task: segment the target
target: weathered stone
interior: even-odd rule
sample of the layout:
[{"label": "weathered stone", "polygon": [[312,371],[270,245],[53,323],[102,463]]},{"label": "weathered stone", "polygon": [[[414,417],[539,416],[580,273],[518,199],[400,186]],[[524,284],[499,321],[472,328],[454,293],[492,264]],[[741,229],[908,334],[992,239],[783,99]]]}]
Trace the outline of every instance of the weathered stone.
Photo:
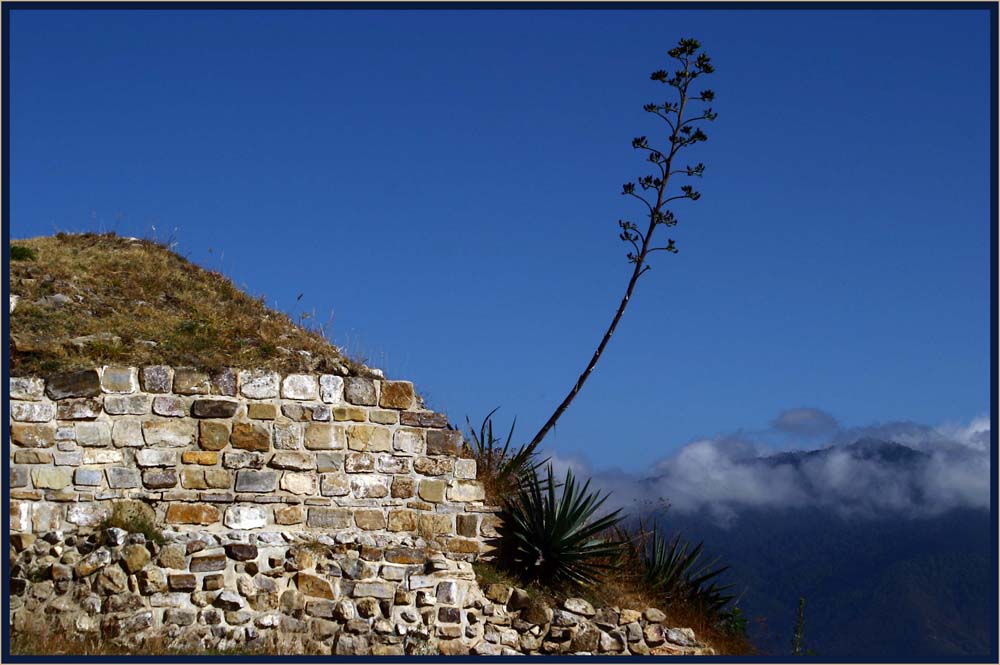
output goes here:
[{"label": "weathered stone", "polygon": [[91,369],[77,372],[58,374],[49,377],[46,382],[45,392],[50,399],[57,400],[73,397],[93,397],[101,394],[101,385],[100,378],[96,369]]},{"label": "weathered stone", "polygon": [[416,482],[414,479],[405,477],[396,477],[392,479],[391,490],[391,498],[412,498],[416,492]]},{"label": "weathered stone", "polygon": [[544,600],[535,598],[531,600],[525,608],[521,611],[520,618],[528,623],[536,625],[544,625],[551,622],[553,614],[552,610]]},{"label": "weathered stone", "polygon": [[458,514],[456,517],[456,530],[458,535],[470,538],[475,538],[478,534],[478,516],[474,514]]},{"label": "weathered stone", "polygon": [[224,523],[226,527],[233,529],[253,529],[265,526],[267,522],[267,514],[264,508],[256,506],[246,506],[237,505],[227,507],[225,512]]},{"label": "weathered stone", "polygon": [[569,651],[577,653],[581,652],[592,653],[597,651],[601,634],[601,631],[588,624],[581,627],[572,638]]},{"label": "weathered stone", "polygon": [[426,445],[426,455],[436,455],[457,456],[462,445],[463,441],[461,432],[454,430],[432,430],[427,432]]},{"label": "weathered stone", "polygon": [[10,377],[9,382],[9,398],[15,400],[23,400],[36,401],[42,399],[44,392],[44,382],[41,378],[31,377]]},{"label": "weathered stone", "polygon": [[109,488],[114,489],[120,489],[137,488],[140,484],[140,475],[139,470],[130,468],[118,467],[106,469],[107,480]]},{"label": "weathered stone", "polygon": [[350,453],[345,457],[344,468],[347,473],[365,473],[374,471],[375,467],[375,456],[365,453]]},{"label": "weathered stone", "polygon": [[319,398],[319,388],[316,376],[305,374],[290,374],[284,378],[281,384],[281,397],[286,399],[305,400],[315,400]]},{"label": "weathered stone", "polygon": [[410,463],[409,459],[395,456],[380,455],[376,461],[376,469],[379,473],[396,474],[409,474],[410,470]]},{"label": "weathered stone", "polygon": [[376,405],[376,393],[375,384],[373,380],[361,377],[349,377],[345,379],[344,396],[349,403],[362,406],[372,406]]},{"label": "weathered stone", "polygon": [[344,471],[344,453],[316,452],[316,470],[321,473],[340,472]]},{"label": "weathered stone", "polygon": [[661,623],[667,619],[666,614],[656,608],[650,607],[643,610],[643,617],[646,621],[654,623]]},{"label": "weathered stone", "polygon": [[53,453],[42,450],[32,449],[30,450],[18,450],[14,452],[13,460],[17,464],[51,464],[53,460]]},{"label": "weathered stone", "polygon": [[[112,442],[112,429],[108,422],[82,422],[75,424],[74,430],[77,443],[82,446],[89,447],[103,447],[110,446]],[[137,429],[138,436],[141,440],[141,435]]]},{"label": "weathered stone", "polygon": [[460,458],[455,460],[454,476],[458,479],[476,479],[477,475],[477,471],[476,460]]},{"label": "weathered stone", "polygon": [[382,582],[359,582],[354,587],[352,596],[356,598],[371,598],[390,599],[394,597],[396,588],[393,584]]},{"label": "weathered stone", "polygon": [[197,557],[192,557],[190,562],[189,569],[192,572],[207,572],[225,570],[227,558],[224,554],[213,554]]},{"label": "weathered stone", "polygon": [[304,439],[301,425],[294,422],[281,421],[274,423],[273,428],[274,447],[279,450],[298,450],[302,448]]},{"label": "weathered stone", "polygon": [[485,586],[484,593],[487,598],[495,603],[505,605],[510,597],[512,589],[508,585],[493,583]]},{"label": "weathered stone", "polygon": [[398,424],[398,413],[395,411],[383,409],[373,409],[369,411],[369,420],[374,423],[392,425]]},{"label": "weathered stone", "polygon": [[14,488],[24,487],[28,484],[29,470],[23,467],[11,466],[9,470],[9,487]]},{"label": "weathered stone", "polygon": [[231,475],[228,471],[221,469],[204,469],[205,482],[210,489],[228,489],[232,483]]},{"label": "weathered stone", "polygon": [[231,368],[223,368],[212,373],[211,378],[211,388],[212,394],[235,397],[237,393],[237,382],[238,380],[236,372]]},{"label": "weathered stone", "polygon": [[668,628],[664,630],[665,640],[677,645],[688,647],[696,647],[700,644],[695,637],[693,630],[689,628]]},{"label": "weathered stone", "polygon": [[452,473],[454,459],[436,459],[424,457],[418,457],[414,462],[413,467],[416,472],[422,475],[435,476],[445,475]]},{"label": "weathered stone", "polygon": [[168,450],[144,449],[136,452],[135,458],[137,466],[144,467],[173,467],[177,465],[178,456],[176,451]]},{"label": "weathered stone", "polygon": [[92,527],[100,526],[110,515],[111,511],[109,507],[95,503],[77,503],[69,506],[67,512],[67,521],[79,526]]},{"label": "weathered stone", "polygon": [[664,627],[658,623],[650,623],[643,629],[643,637],[648,647],[655,647],[665,643]]},{"label": "weathered stone", "polygon": [[239,371],[239,379],[240,391],[243,396],[253,399],[268,399],[278,397],[279,391],[280,376],[275,372],[264,370]]},{"label": "weathered stone", "polygon": [[635,610],[629,609],[622,609],[619,614],[619,625],[622,626],[637,622],[641,619],[641,613]]},{"label": "weathered stone", "polygon": [[316,463],[314,455],[302,452],[276,452],[269,462],[269,466],[279,469],[296,470],[311,470],[316,468]]},{"label": "weathered stone", "polygon": [[281,525],[289,525],[300,524],[304,522],[306,518],[306,512],[304,507],[296,505],[277,508],[274,509],[274,519],[276,524]]},{"label": "weathered stone", "polygon": [[317,488],[317,476],[313,473],[284,472],[281,477],[280,484],[281,489],[290,493],[300,495],[315,495]]},{"label": "weathered stone", "polygon": [[319,382],[320,397],[323,402],[332,404],[343,402],[344,382],[341,377],[333,375],[320,375]]},{"label": "weathered stone", "polygon": [[350,493],[350,480],[347,476],[337,473],[327,473],[320,476],[321,483],[320,487],[320,491],[323,496],[343,496]]},{"label": "weathered stone", "polygon": [[164,421],[146,421],[142,423],[143,436],[147,445],[156,445],[174,447],[183,447],[194,443],[196,435],[195,423],[187,420],[168,420]]},{"label": "weathered stone", "polygon": [[[150,410],[150,396],[139,394],[133,395],[109,395],[104,398],[103,408],[106,413],[113,415],[142,415],[147,414]],[[99,407],[97,411],[99,414]]]},{"label": "weathered stone", "polygon": [[106,366],[103,370],[101,378],[101,387],[103,392],[115,394],[125,394],[137,392],[138,387],[138,373],[136,368],[122,367],[112,367]]},{"label": "weathered stone", "polygon": [[95,449],[85,449],[83,452],[83,464],[91,465],[106,464],[121,464],[124,459],[122,452],[117,450]]},{"label": "weathered stone", "polygon": [[265,452],[270,450],[270,436],[268,430],[263,426],[255,423],[245,422],[234,423],[230,440],[234,448],[252,451]]},{"label": "weathered stone", "polygon": [[507,609],[510,611],[517,611],[527,607],[531,600],[530,595],[523,589],[513,587],[507,603]]},{"label": "weathered stone", "polygon": [[174,371],[173,384],[173,393],[184,395],[210,394],[211,390],[211,381],[208,374],[188,368],[178,368]]},{"label": "weathered stone", "polygon": [[355,474],[350,477],[351,488],[353,495],[357,498],[382,498],[388,496],[389,492],[390,477],[373,474]]},{"label": "weathered stone", "polygon": [[365,409],[357,407],[347,406],[333,408],[333,419],[336,421],[344,421],[365,422],[367,419],[367,413]]},{"label": "weathered stone", "polygon": [[358,528],[365,530],[381,530],[386,528],[386,519],[384,513],[380,510],[366,510],[360,509],[355,511],[355,521]]},{"label": "weathered stone", "polygon": [[113,424],[112,429],[112,441],[116,447],[143,447],[145,443],[142,432],[142,427],[140,422],[136,420],[130,420],[116,419]]},{"label": "weathered stone", "polygon": [[42,489],[61,489],[71,484],[71,479],[70,474],[67,470],[55,468],[33,468],[31,472],[32,481],[35,488]]},{"label": "weathered stone", "polygon": [[142,471],[142,481],[144,486],[149,489],[163,489],[172,488],[176,486],[178,482],[178,478],[176,470],[171,468],[167,469],[149,468]]},{"label": "weathered stone", "polygon": [[420,480],[418,487],[418,494],[421,499],[433,503],[440,503],[444,501],[446,482],[439,480]]},{"label": "weathered stone", "polygon": [[214,606],[227,611],[236,611],[242,609],[244,605],[244,601],[238,594],[232,591],[224,590],[215,598]]},{"label": "weathered stone", "polygon": [[418,530],[420,533],[433,535],[448,534],[453,532],[453,528],[452,515],[445,513],[427,513],[423,512],[418,515]]},{"label": "weathered stone", "polygon": [[[101,595],[114,595],[121,594],[127,590],[128,576],[121,568],[115,567],[104,567],[98,576],[96,581],[95,590]],[[138,610],[138,603],[136,608]]]},{"label": "weathered stone", "polygon": [[387,428],[369,425],[351,425],[347,431],[348,449],[364,452],[388,452],[392,451],[390,433]]},{"label": "weathered stone", "polygon": [[150,560],[150,554],[145,546],[137,544],[132,544],[124,547],[122,551],[122,564],[130,574],[134,574],[143,568]]},{"label": "weathered stone", "polygon": [[340,449],[344,448],[345,443],[345,439],[343,427],[324,423],[310,423],[305,426],[304,434],[305,448],[312,450],[325,450]]},{"label": "weathered stone", "polygon": [[225,586],[225,576],[222,574],[211,574],[203,576],[202,585],[203,590],[207,592],[220,590]]},{"label": "weathered stone", "polygon": [[235,415],[238,407],[238,402],[230,400],[218,399],[197,399],[192,402],[191,409],[192,416],[198,418],[230,418]]},{"label": "weathered stone", "polygon": [[326,508],[313,507],[308,509],[307,525],[311,527],[341,529],[347,529],[351,527],[353,523],[351,512],[347,510]]},{"label": "weathered stone", "polygon": [[459,538],[452,538],[447,541],[446,548],[447,552],[466,554],[480,554],[480,545],[479,540]]},{"label": "weathered stone", "polygon": [[268,420],[274,420],[277,416],[277,408],[274,404],[268,403],[257,403],[253,402],[247,404],[247,417],[251,419]]},{"label": "weathered stone", "polygon": [[447,497],[449,501],[458,502],[466,502],[483,501],[485,498],[485,493],[482,484],[476,481],[454,480],[450,484],[447,493]]},{"label": "weathered stone", "polygon": [[400,413],[400,424],[414,427],[429,428],[445,428],[448,424],[448,420],[445,415],[428,411],[405,411]]},{"label": "weathered stone", "polygon": [[214,506],[207,504],[189,504],[173,503],[168,507],[166,515],[166,522],[173,524],[200,524],[205,525],[218,523],[221,516],[219,509]]},{"label": "weathered stone", "polygon": [[219,456],[217,452],[211,451],[204,451],[196,450],[194,451],[184,451],[182,454],[182,462],[185,464],[193,464],[210,466],[214,465],[218,462]]},{"label": "weathered stone", "polygon": [[589,602],[584,599],[575,597],[566,599],[563,603],[563,608],[572,613],[586,617],[592,617],[595,613],[595,609]]},{"label": "weathered stone", "polygon": [[252,453],[240,451],[234,452],[225,452],[223,455],[223,466],[228,469],[240,469],[244,468],[255,469],[261,469],[264,465],[266,458],[262,453]]},{"label": "weathered stone", "polygon": [[53,419],[56,415],[56,404],[52,402],[26,402],[10,401],[10,415],[13,420],[25,422],[47,422]]},{"label": "weathered stone", "polygon": [[86,486],[99,486],[103,484],[104,475],[103,471],[99,469],[83,468],[77,468],[74,473],[74,484]]},{"label": "weathered stone", "polygon": [[237,492],[271,492],[275,490],[277,486],[277,473],[273,471],[263,471],[241,470],[237,472],[235,488]]},{"label": "weathered stone", "polygon": [[228,423],[220,422],[202,421],[198,423],[199,429],[199,444],[202,449],[213,451],[219,451],[226,447],[230,438],[230,429]]},{"label": "weathered stone", "polygon": [[187,568],[185,548],[179,544],[170,544],[161,548],[158,557],[158,562],[161,567],[173,569],[183,569]]},{"label": "weathered stone", "polygon": [[45,448],[50,447],[55,444],[56,425],[51,423],[39,425],[31,424],[14,423],[10,425],[10,431],[13,442],[18,445],[25,447],[38,448]]},{"label": "weathered stone", "polygon": [[195,611],[172,608],[164,609],[163,623],[168,625],[189,626],[194,624],[197,615]]},{"label": "weathered stone", "polygon": [[177,592],[192,592],[196,590],[197,586],[197,577],[192,574],[186,573],[184,574],[171,574],[168,578],[168,583],[170,590]]},{"label": "weathered stone", "polygon": [[[136,574],[136,580],[138,589],[141,594],[146,595],[163,592],[167,589],[167,579],[165,574],[159,568],[151,567],[142,570]],[[191,574],[192,582],[195,577]]]},{"label": "weathered stone", "polygon": [[157,395],[152,402],[152,410],[155,414],[166,417],[183,417],[187,415],[187,407],[184,399],[173,395]]},{"label": "weathered stone", "polygon": [[408,409],[412,406],[414,399],[413,383],[402,381],[383,381],[381,385],[381,393],[379,403],[383,408],[402,409]]},{"label": "weathered stone", "polygon": [[168,393],[172,391],[173,375],[173,369],[168,366],[149,366],[142,369],[142,386],[144,391],[148,393]]},{"label": "weathered stone", "polygon": [[332,587],[328,581],[316,575],[300,572],[296,573],[296,582],[298,590],[303,594],[310,596],[330,599],[334,599],[335,595]]},{"label": "weathered stone", "polygon": [[77,563],[74,570],[78,578],[86,577],[101,569],[111,563],[111,553],[107,548],[101,547],[87,555]]}]

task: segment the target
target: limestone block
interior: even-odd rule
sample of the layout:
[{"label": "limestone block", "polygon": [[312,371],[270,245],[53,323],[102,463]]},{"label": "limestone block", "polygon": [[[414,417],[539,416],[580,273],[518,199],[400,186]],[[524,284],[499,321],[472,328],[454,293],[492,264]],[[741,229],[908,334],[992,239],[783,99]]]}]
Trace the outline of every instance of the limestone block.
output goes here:
[{"label": "limestone block", "polygon": [[408,409],[412,407],[414,400],[414,391],[412,382],[400,381],[383,381],[381,384],[381,393],[379,403],[382,408],[402,409]]},{"label": "limestone block", "polygon": [[266,420],[274,420],[277,416],[277,408],[275,404],[267,403],[252,402],[247,404],[247,417],[251,419]]},{"label": "limestone block", "polygon": [[193,417],[200,418],[232,418],[236,413],[239,403],[233,400],[221,399],[196,399],[192,402],[191,409],[191,413]]},{"label": "limestone block", "polygon": [[320,397],[323,402],[330,404],[334,404],[343,402],[344,394],[344,382],[341,377],[333,375],[321,375],[319,379],[320,393]]},{"label": "limestone block", "polygon": [[56,414],[56,405],[52,402],[39,402],[17,401],[12,400],[9,402],[11,418],[16,421],[25,422],[47,422],[53,419]]},{"label": "limestone block", "polygon": [[14,443],[23,447],[38,448],[45,448],[50,447],[55,444],[56,425],[52,423],[44,424],[34,424],[12,423],[10,427],[11,436]]},{"label": "limestone block", "polygon": [[21,400],[36,401],[42,399],[44,392],[44,382],[41,378],[31,377],[10,377],[9,382],[9,398],[13,400]]},{"label": "limestone block", "polygon": [[212,451],[217,451],[221,450],[227,446],[229,442],[231,434],[229,423],[212,421],[201,421],[198,423],[199,431],[199,445],[202,449]]},{"label": "limestone block", "polygon": [[142,422],[142,428],[143,436],[147,445],[156,445],[174,447],[183,447],[194,443],[196,436],[196,427],[193,422],[186,420],[156,420]]},{"label": "limestone block", "polygon": [[386,528],[386,517],[382,510],[366,509],[360,509],[355,511],[355,521],[358,528],[365,530],[382,530]]},{"label": "limestone block", "polygon": [[138,372],[137,368],[104,366],[101,376],[101,387],[103,392],[114,394],[124,394],[133,393],[138,390]]},{"label": "limestone block", "polygon": [[295,470],[311,470],[316,468],[316,463],[315,456],[311,454],[302,452],[276,452],[269,462],[269,466],[280,469]]},{"label": "limestone block", "polygon": [[166,417],[183,417],[187,415],[187,406],[184,399],[173,395],[158,395],[153,398],[152,405],[152,410],[155,414]]},{"label": "limestone block", "polygon": [[138,488],[140,484],[140,475],[139,470],[130,468],[120,467],[114,467],[106,470],[107,479],[109,488],[116,489]]},{"label": "limestone block", "polygon": [[239,492],[273,492],[277,487],[277,473],[273,471],[240,470],[237,473],[235,490]]},{"label": "limestone block", "polygon": [[390,432],[388,428],[372,425],[351,425],[347,431],[348,449],[364,452],[388,452],[392,451]]},{"label": "limestone block", "polygon": [[[116,447],[143,447],[145,443],[142,430],[142,425],[138,420],[120,419],[114,419],[112,426],[111,439]],[[80,429],[78,426],[78,438]],[[81,441],[81,445],[85,445]]]},{"label": "limestone block", "polygon": [[375,474],[352,474],[350,480],[352,493],[355,498],[382,498],[388,496],[391,479],[386,476]]},{"label": "limestone block", "polygon": [[454,430],[432,430],[427,432],[426,447],[426,455],[436,455],[457,456],[461,447],[463,442],[461,432]]},{"label": "limestone block", "polygon": [[46,383],[45,391],[50,399],[57,400],[73,397],[93,397],[101,394],[101,387],[100,378],[96,369],[91,369],[77,372],[59,374],[49,377]]},{"label": "limestone block", "polygon": [[168,366],[150,366],[142,368],[142,386],[144,391],[148,393],[168,393],[172,391],[173,377],[174,372],[172,368]]},{"label": "limestone block", "polygon": [[459,480],[452,480],[448,488],[447,497],[449,501],[460,502],[484,501],[485,497],[483,485],[475,481]]},{"label": "limestone block", "polygon": [[[104,398],[104,411],[111,415],[144,415],[149,413],[151,400],[150,396],[139,394],[133,395],[109,395]],[[97,412],[99,415],[99,408]]]},{"label": "limestone block", "polygon": [[218,523],[221,516],[219,509],[209,504],[197,504],[173,503],[168,507],[166,515],[166,522],[173,524],[198,524],[205,525]]},{"label": "limestone block", "polygon": [[348,377],[345,379],[344,394],[347,401],[352,404],[362,406],[376,406],[376,393],[375,382],[371,379],[360,377]]},{"label": "limestone block", "polygon": [[69,506],[67,512],[67,521],[79,526],[90,527],[94,527],[98,526],[110,517],[111,511],[110,507],[96,503],[77,503]]},{"label": "limestone block", "polygon": [[282,450],[298,450],[302,448],[304,440],[302,428],[301,424],[295,422],[281,421],[276,421],[273,426],[273,437],[275,449]]},{"label": "limestone block", "polygon": [[315,400],[319,399],[319,388],[316,376],[307,374],[290,374],[284,378],[281,384],[281,397],[286,399],[305,400]]},{"label": "limestone block", "polygon": [[135,460],[137,465],[141,467],[173,467],[177,465],[178,455],[176,451],[168,450],[144,449],[136,452]]},{"label": "limestone block", "polygon": [[336,421],[346,421],[363,422],[367,421],[367,413],[364,408],[346,406],[344,407],[333,407],[333,419]]},{"label": "limestone block", "polygon": [[320,491],[323,496],[344,496],[350,493],[351,487],[349,477],[340,473],[325,473],[320,475]]},{"label": "limestone block", "polygon": [[251,399],[268,399],[278,397],[279,393],[280,376],[275,372],[266,370],[239,371],[239,381],[240,393],[244,396]]},{"label": "limestone block", "polygon": [[71,484],[71,480],[70,473],[65,469],[50,467],[36,468],[31,470],[32,483],[36,489],[61,489],[66,487]]},{"label": "limestone block", "polygon": [[315,495],[317,488],[317,476],[313,473],[286,472],[282,474],[280,482],[281,489],[290,493],[298,495]]},{"label": "limestone block", "polygon": [[312,450],[322,450],[343,449],[345,446],[345,434],[342,426],[335,425],[324,423],[311,423],[305,425],[304,438],[306,448]]},{"label": "limestone block", "polygon": [[477,475],[477,467],[476,460],[472,459],[459,458],[455,460],[454,476],[458,479],[475,479]]},{"label": "limestone block", "polygon": [[172,389],[175,394],[186,395],[211,394],[211,382],[209,374],[189,368],[176,368],[174,372]]},{"label": "limestone block", "polygon": [[234,448],[260,452],[267,452],[270,448],[270,434],[265,426],[256,423],[246,422],[238,422],[233,425],[230,441]]},{"label": "limestone block", "polygon": [[88,465],[115,464],[121,464],[124,459],[122,452],[117,450],[112,450],[97,448],[88,448],[83,451],[83,464]]},{"label": "limestone block", "polygon": [[350,528],[353,523],[352,514],[349,510],[312,507],[308,509],[307,525],[311,527],[321,528],[344,529]]},{"label": "limestone block", "polygon": [[227,507],[225,512],[224,521],[225,526],[234,529],[254,529],[266,526],[267,522],[267,514],[264,508],[257,506],[234,505]]}]

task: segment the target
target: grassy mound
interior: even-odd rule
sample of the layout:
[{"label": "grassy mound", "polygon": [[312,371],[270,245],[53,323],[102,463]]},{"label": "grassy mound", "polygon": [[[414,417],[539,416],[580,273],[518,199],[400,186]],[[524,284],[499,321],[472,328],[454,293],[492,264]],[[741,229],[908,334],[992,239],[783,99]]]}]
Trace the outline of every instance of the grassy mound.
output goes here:
[{"label": "grassy mound", "polygon": [[210,370],[226,367],[268,368],[284,372],[316,371],[350,375],[370,375],[365,365],[349,360],[319,332],[301,328],[284,314],[266,307],[263,298],[252,298],[219,273],[202,269],[156,242],[107,234],[67,234],[12,241],[10,250],[10,295],[19,297],[10,318],[11,373],[15,375],[43,374],[107,364],[140,365],[164,364]]}]

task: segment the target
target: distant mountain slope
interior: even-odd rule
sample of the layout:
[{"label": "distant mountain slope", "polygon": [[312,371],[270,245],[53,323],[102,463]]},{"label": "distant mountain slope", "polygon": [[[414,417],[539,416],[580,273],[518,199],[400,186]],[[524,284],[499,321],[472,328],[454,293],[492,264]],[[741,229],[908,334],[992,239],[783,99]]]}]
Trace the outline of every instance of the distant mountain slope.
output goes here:
[{"label": "distant mountain slope", "polygon": [[[706,550],[732,566],[729,577],[745,593],[741,605],[749,617],[766,617],[766,623],[752,622],[751,636],[764,655],[788,656],[799,596],[806,598],[806,641],[819,657],[853,659],[877,658],[894,660],[939,659],[989,655],[996,617],[997,590],[994,582],[996,565],[991,548],[992,525],[988,511],[964,508],[924,517],[889,516],[847,518],[822,507],[744,508],[723,528],[710,514],[667,512],[660,522],[670,532],[681,532],[687,540],[704,540]],[[797,464],[826,455],[845,452],[903,470],[925,463],[930,455],[893,442],[864,439],[851,445],[797,453],[785,453],[746,462],[750,464]]]},{"label": "distant mountain slope", "polygon": [[371,370],[348,359],[320,334],[295,324],[286,314],[268,308],[262,299],[247,295],[220,273],[205,270],[156,242],[107,234],[60,234],[55,236],[10,241],[15,251],[9,264],[11,302],[10,327],[11,372],[16,375],[48,373],[107,364],[192,366],[206,371],[226,367],[265,367],[288,372],[317,370],[341,374],[367,374]]}]

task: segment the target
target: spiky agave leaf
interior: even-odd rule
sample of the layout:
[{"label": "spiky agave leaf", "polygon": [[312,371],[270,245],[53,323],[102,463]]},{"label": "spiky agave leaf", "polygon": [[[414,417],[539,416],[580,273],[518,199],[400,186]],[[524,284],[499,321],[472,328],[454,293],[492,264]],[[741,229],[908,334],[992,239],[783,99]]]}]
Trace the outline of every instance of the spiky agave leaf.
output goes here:
[{"label": "spiky agave leaf", "polygon": [[615,526],[620,520],[620,509],[598,518],[593,518],[609,496],[589,491],[589,480],[580,486],[570,469],[562,483],[556,482],[553,469],[549,464],[544,478],[533,472],[520,479],[516,490],[506,503],[503,515],[508,552],[514,567],[529,581],[538,581],[548,584],[566,584],[580,586],[591,586],[597,583],[599,572],[609,566],[603,560],[614,557],[620,550],[620,543],[602,540],[599,535]]}]

